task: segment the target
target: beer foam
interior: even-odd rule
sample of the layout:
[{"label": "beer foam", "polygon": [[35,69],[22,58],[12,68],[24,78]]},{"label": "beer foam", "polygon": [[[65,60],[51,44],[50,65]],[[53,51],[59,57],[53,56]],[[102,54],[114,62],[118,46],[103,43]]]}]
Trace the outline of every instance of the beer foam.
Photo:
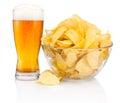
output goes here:
[{"label": "beer foam", "polygon": [[13,11],[13,19],[16,20],[43,20],[43,8],[42,10],[39,6],[31,5],[22,5],[15,7]]}]

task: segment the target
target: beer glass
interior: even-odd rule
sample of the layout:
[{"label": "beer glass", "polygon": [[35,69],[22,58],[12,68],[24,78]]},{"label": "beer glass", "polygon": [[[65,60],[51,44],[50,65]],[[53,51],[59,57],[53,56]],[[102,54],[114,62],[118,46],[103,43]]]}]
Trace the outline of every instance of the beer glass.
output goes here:
[{"label": "beer glass", "polygon": [[15,77],[16,75],[16,79],[23,80],[34,80],[38,78],[39,74],[39,65],[38,58],[41,42],[41,38],[43,30],[43,11],[39,6],[33,5],[19,5],[13,9],[13,26],[14,38],[17,54],[17,59],[16,72]]}]

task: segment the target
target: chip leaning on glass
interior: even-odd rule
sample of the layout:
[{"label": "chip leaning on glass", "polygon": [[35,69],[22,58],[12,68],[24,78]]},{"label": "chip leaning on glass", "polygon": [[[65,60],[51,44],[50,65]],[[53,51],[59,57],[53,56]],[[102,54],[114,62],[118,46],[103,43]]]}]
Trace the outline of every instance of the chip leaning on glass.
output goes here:
[{"label": "chip leaning on glass", "polygon": [[98,29],[95,25],[84,20],[77,15],[72,15],[72,17],[64,20],[59,23],[54,29],[50,30],[46,30],[46,33],[44,37],[42,38],[43,44],[42,46],[47,60],[52,69],[60,76],[62,77],[74,79],[84,79],[88,78],[93,77],[101,70],[106,62],[110,54],[111,48],[113,44],[111,40],[111,36],[109,32],[102,34],[100,29]]}]

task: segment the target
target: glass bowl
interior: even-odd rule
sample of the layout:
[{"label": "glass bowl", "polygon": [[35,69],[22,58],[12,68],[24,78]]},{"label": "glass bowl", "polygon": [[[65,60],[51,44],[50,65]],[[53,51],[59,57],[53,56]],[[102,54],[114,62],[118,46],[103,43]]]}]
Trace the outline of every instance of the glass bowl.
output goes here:
[{"label": "glass bowl", "polygon": [[85,79],[93,77],[99,73],[99,72],[104,66],[107,61],[110,54],[112,45],[106,47],[91,49],[82,49],[66,48],[57,48],[49,46],[42,45],[43,50],[46,58],[50,66],[56,73],[65,78],[74,79]]}]

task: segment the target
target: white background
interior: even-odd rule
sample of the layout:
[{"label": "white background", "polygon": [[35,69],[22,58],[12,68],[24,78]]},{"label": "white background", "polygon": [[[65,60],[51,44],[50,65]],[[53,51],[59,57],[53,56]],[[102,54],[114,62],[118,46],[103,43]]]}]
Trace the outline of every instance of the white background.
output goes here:
[{"label": "white background", "polygon": [[[119,0],[0,0],[0,103],[55,103],[62,102],[62,103],[66,102],[91,103],[120,103],[120,65],[119,67],[120,61],[120,42],[119,44],[120,38],[120,5]],[[112,40],[114,44],[110,57],[107,63],[101,72],[93,79],[89,81],[72,81],[62,82],[60,85],[51,87],[43,86],[36,84],[34,81],[32,82],[16,81],[14,76],[15,74],[17,57],[14,42],[12,23],[12,11],[15,6],[21,4],[25,4],[23,3],[31,4],[35,4],[40,6],[44,8],[44,19],[45,23],[44,28],[51,28],[55,26],[56,26],[59,21],[69,17],[73,14],[79,14],[82,18],[95,24],[102,30],[105,31],[109,30],[112,36]],[[49,69],[49,67],[44,57],[42,50],[41,50],[39,55],[40,69],[42,71],[45,69]]]}]

